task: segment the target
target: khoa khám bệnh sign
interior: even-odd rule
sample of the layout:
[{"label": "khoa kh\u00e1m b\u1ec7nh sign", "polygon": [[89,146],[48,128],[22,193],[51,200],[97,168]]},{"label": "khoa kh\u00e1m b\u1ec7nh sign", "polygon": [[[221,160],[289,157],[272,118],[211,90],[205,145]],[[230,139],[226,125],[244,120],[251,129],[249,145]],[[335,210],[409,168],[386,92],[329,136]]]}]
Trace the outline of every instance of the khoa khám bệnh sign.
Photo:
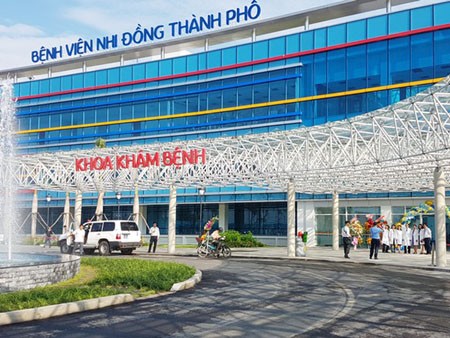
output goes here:
[{"label": "khoa kh\u00e1m b\u1ec7nh sign", "polygon": [[96,156],[80,158],[75,158],[75,172],[112,170],[120,170],[146,168],[154,166],[158,167],[163,166],[172,166],[179,167],[187,165],[206,164],[206,149],[201,149],[183,150],[177,147],[173,151],[155,152],[152,153],[148,152],[140,151],[134,154],[120,154],[104,156]]}]

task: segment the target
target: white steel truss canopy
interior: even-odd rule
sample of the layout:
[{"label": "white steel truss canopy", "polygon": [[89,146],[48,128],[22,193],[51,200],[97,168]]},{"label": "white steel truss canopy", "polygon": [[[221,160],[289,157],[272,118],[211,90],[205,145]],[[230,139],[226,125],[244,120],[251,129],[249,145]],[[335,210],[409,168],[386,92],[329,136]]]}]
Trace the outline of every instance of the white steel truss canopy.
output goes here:
[{"label": "white steel truss canopy", "polygon": [[[346,193],[433,190],[433,172],[436,167],[442,167],[446,173],[450,165],[450,77],[420,94],[391,106],[354,118],[318,126],[287,131],[181,142],[164,143],[115,148],[97,148],[89,150],[31,155],[18,157],[15,178],[19,187],[35,189],[90,192],[99,191],[128,191],[137,189],[167,188],[172,185],[176,187],[225,186],[233,185],[263,187],[278,191],[285,191],[288,180],[294,182],[296,191],[306,193]],[[140,168],[87,171],[75,171],[75,158],[102,157],[114,157],[118,155],[136,154],[140,152],[152,153],[173,152],[176,147],[206,152],[206,163],[187,164],[180,166],[151,166]]]}]

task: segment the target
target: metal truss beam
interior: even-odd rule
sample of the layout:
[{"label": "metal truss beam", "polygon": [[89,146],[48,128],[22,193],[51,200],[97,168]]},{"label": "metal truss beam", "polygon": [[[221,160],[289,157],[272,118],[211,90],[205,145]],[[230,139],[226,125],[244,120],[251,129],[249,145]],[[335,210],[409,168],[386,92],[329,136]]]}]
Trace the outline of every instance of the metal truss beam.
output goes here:
[{"label": "metal truss beam", "polygon": [[[335,191],[343,193],[433,190],[433,169],[439,166],[445,169],[450,167],[450,83],[449,77],[429,89],[394,105],[350,119],[307,128],[299,128],[295,130],[190,141],[143,145],[117,148],[109,148],[20,156],[17,161],[15,178],[18,186],[25,188],[66,191],[77,191],[88,192],[162,188],[167,189],[172,185],[177,187],[228,186],[233,185],[259,187],[277,191],[285,191],[288,180],[294,181],[296,192],[315,193],[331,193]],[[178,147],[184,149],[206,149],[207,162],[203,164],[176,166],[152,166],[136,169],[76,172],[74,162],[75,157],[100,157],[135,154],[141,151],[149,153],[171,151]]]}]

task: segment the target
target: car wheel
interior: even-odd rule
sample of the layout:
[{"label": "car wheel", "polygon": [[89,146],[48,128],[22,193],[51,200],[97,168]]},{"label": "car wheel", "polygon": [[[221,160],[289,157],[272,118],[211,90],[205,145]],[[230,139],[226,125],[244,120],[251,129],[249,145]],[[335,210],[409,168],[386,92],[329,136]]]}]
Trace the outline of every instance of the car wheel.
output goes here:
[{"label": "car wheel", "polygon": [[101,256],[105,256],[110,255],[111,251],[110,250],[110,246],[108,242],[106,241],[102,241],[99,243],[99,247],[98,249]]},{"label": "car wheel", "polygon": [[65,254],[69,253],[69,246],[67,245],[67,241],[65,240],[60,242],[60,252],[64,254]]}]

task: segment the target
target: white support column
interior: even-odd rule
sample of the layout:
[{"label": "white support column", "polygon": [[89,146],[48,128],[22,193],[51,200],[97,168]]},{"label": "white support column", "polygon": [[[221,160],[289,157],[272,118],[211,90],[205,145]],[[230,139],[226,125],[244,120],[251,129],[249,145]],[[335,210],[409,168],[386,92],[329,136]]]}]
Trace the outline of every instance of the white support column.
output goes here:
[{"label": "white support column", "polygon": [[224,231],[227,231],[228,229],[228,213],[229,209],[228,208],[228,204],[222,203],[220,204],[219,205],[219,227],[222,227]]},{"label": "white support column", "polygon": [[64,209],[63,220],[63,231],[65,226],[66,231],[68,231],[70,226],[70,195],[67,191],[66,193]]},{"label": "white support column", "polygon": [[204,51],[206,52],[209,51],[209,39],[205,39],[204,47]]},{"label": "white support column", "polygon": [[165,59],[165,47],[161,47],[160,54],[160,59]]},{"label": "white support column", "polygon": [[83,222],[81,222],[82,212],[82,192],[77,190],[76,193],[75,205],[74,220],[74,229],[78,229],[80,224]]},{"label": "white support column", "polygon": [[36,235],[37,220],[38,210],[38,203],[37,190],[34,190],[33,201],[32,201],[31,220],[31,236],[34,242],[34,239]]},{"label": "white support column", "polygon": [[252,31],[252,42],[256,42],[256,28],[253,28]]},{"label": "white support column", "polygon": [[309,16],[306,16],[305,21],[305,22],[304,26],[305,30],[309,30]]},{"label": "white support column", "polygon": [[391,13],[392,9],[392,5],[391,0],[386,0],[386,13]]},{"label": "white support column", "polygon": [[287,253],[288,257],[295,257],[295,241],[296,237],[295,230],[295,185],[292,179],[288,181],[287,192],[287,219],[288,223],[287,236]]},{"label": "white support column", "polygon": [[133,219],[137,224],[139,221],[140,207],[139,198],[138,189],[139,188],[135,187],[134,197],[133,206]]},{"label": "white support column", "polygon": [[445,193],[446,183],[443,170],[439,167],[437,167],[434,172],[435,213],[435,232],[436,236],[435,240],[436,246],[436,265],[439,267],[447,267],[446,248],[446,210]]},{"label": "white support column", "polygon": [[169,201],[169,205],[168,228],[168,252],[169,254],[173,254],[175,253],[176,243],[176,187],[172,185],[170,186]]},{"label": "white support column", "polygon": [[333,192],[332,205],[332,246],[333,250],[339,250],[339,196],[337,192]]},{"label": "white support column", "polygon": [[104,192],[102,191],[101,190],[98,194],[98,198],[97,205],[95,213],[96,220],[103,220],[104,210]]}]

